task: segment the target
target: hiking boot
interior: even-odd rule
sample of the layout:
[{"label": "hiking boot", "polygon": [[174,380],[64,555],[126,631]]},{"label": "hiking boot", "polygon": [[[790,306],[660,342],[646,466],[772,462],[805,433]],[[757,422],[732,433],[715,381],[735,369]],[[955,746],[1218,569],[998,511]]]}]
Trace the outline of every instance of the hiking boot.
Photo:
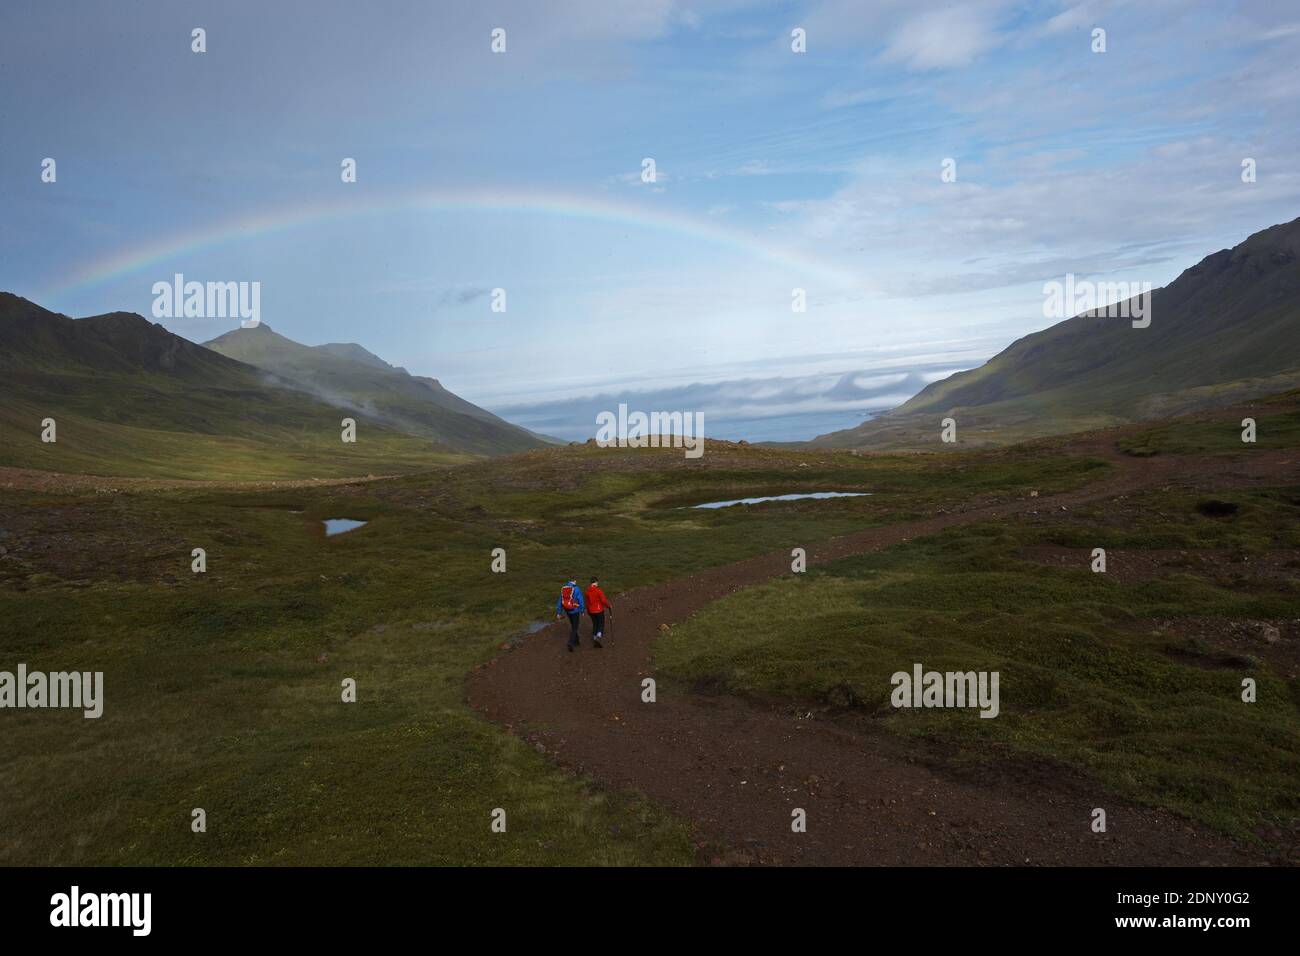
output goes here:
[{"label": "hiking boot", "polygon": [[566,648],[568,652],[573,652],[575,649],[575,644],[566,644]]},{"label": "hiking boot", "polygon": [[595,648],[600,648],[603,646],[601,641],[599,637],[593,635],[592,639],[592,643]]}]

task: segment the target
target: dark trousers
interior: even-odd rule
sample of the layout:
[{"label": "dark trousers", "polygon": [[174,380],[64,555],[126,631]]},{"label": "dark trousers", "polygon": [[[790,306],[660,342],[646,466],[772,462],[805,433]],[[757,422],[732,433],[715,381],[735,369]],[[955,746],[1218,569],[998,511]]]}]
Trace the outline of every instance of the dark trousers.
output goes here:
[{"label": "dark trousers", "polygon": [[605,617],[605,611],[595,613],[590,613],[593,629],[593,636],[598,637],[603,637]]},{"label": "dark trousers", "polygon": [[571,634],[568,642],[570,646],[577,646],[579,642],[579,627],[581,619],[581,611],[574,611],[572,612],[565,612],[571,627]]}]

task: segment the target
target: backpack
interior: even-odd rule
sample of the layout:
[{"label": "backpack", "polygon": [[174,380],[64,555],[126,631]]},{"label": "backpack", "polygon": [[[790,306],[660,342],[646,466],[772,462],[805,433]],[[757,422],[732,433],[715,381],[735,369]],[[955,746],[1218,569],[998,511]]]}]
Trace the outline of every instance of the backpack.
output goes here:
[{"label": "backpack", "polygon": [[580,607],[579,601],[575,595],[576,588],[572,586],[567,585],[562,588],[561,595],[561,605],[566,612],[578,610]]}]

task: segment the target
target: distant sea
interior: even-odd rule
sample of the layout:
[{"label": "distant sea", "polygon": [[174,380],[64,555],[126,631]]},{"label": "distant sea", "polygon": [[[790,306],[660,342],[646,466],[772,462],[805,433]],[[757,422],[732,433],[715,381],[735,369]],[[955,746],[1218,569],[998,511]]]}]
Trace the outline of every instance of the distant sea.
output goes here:
[{"label": "distant sea", "polygon": [[[878,415],[888,409],[859,411],[813,412],[761,418],[741,419],[711,414],[705,409],[704,430],[706,437],[733,441],[746,440],[753,443],[806,441],[823,434],[853,427]],[[553,413],[533,416],[514,409],[507,420],[538,432],[568,441],[583,441],[595,435],[595,426],[589,421],[576,421],[558,418]]]},{"label": "distant sea", "polygon": [[778,442],[805,441],[824,434],[854,427],[883,413],[886,408],[867,411],[833,412],[818,412],[745,420],[712,419],[705,414],[705,437],[735,441],[742,440],[753,442],[773,441]]}]

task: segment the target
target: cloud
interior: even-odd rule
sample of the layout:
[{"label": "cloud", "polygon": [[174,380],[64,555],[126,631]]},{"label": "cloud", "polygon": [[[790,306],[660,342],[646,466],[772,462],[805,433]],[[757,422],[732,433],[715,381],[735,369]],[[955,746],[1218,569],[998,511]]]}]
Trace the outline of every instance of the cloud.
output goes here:
[{"label": "cloud", "polygon": [[[548,210],[412,210],[244,237],[197,250],[176,267],[239,276],[255,265],[285,333],[300,339],[346,336],[364,315],[366,345],[469,396],[527,406],[584,394],[650,393],[694,383],[749,382],[708,394],[715,415],[852,415],[917,383],[897,373],[939,374],[965,361],[900,352],[901,366],[860,354],[897,338],[1011,337],[1041,326],[1041,282],[1067,274],[1162,283],[1206,254],[1300,212],[1300,36],[1294,11],[1273,0],[1238,0],[1219,11],[1192,0],[1121,3],[1102,0],[812,0],[797,5],[726,0],[651,0],[631,7],[598,0],[395,2],[381,10],[339,3],[322,19],[237,0],[213,8],[211,55],[194,57],[152,0],[124,7],[33,5],[0,40],[14,83],[0,87],[0,108],[17,138],[0,158],[0,201],[15,223],[0,239],[2,270],[26,287],[167,237],[200,234],[219,217],[338,195],[338,156],[359,156],[362,190],[495,189],[631,197],[644,155],[659,159],[661,182],[639,196],[681,219],[713,224],[695,234]],[[147,284],[133,275],[47,303],[69,312],[147,306]],[[187,115],[200,100],[207,116],[238,117],[238,141],[257,143],[256,158],[231,148],[229,123],[198,124],[183,138],[154,136],[158,116]],[[603,360],[573,366],[553,360],[557,339],[598,328]],[[42,187],[24,156],[44,156],[56,142],[67,183]],[[482,297],[495,285],[510,287],[510,314],[490,316]],[[509,29],[509,54],[491,54],[487,35],[498,24]],[[808,54],[790,53],[789,30],[808,28]],[[791,316],[791,288],[808,289],[809,312]],[[1087,31],[1105,26],[1109,52],[1092,54]],[[802,360],[807,349],[838,352],[811,372]],[[1242,158],[1258,161],[1258,183],[1240,182]],[[957,159],[958,181],[940,183],[942,158]]]},{"label": "cloud", "polygon": [[938,377],[979,365],[987,352],[958,350],[940,354],[880,359],[874,367],[796,376],[748,377],[670,386],[615,389],[528,402],[497,404],[492,411],[526,427],[569,440],[583,440],[596,434],[596,416],[602,411],[616,411],[620,403],[646,412],[661,411],[703,412],[708,435],[715,437],[742,437],[784,441],[805,440],[828,431],[850,427],[870,415],[898,405]]},{"label": "cloud", "polygon": [[486,287],[468,287],[445,290],[436,302],[436,307],[456,307],[464,305],[485,297],[492,291]]},{"label": "cloud", "polygon": [[[889,65],[900,64],[912,70],[925,71],[966,67],[1004,42],[1005,36],[998,25],[1012,5],[1008,0],[972,0],[959,4],[937,0],[878,0],[869,4],[856,0],[823,0],[810,8],[803,20],[808,30],[810,50],[819,46],[834,49],[853,47],[875,54],[877,63]],[[858,102],[870,101],[868,95],[860,92]],[[855,94],[845,94],[853,103]]]},{"label": "cloud", "polygon": [[[794,230],[834,261],[855,260],[880,291],[899,296],[1007,288],[1069,272],[1099,274],[1146,270],[1169,275],[1150,279],[1159,284],[1223,245],[1270,225],[1293,218],[1300,209],[1300,172],[1292,171],[1280,155],[1225,138],[1162,142],[1116,163],[1077,165],[1068,149],[1057,161],[1045,161],[1040,152],[1019,157],[1009,149],[997,165],[958,157],[958,182],[941,183],[937,157],[931,170],[881,161],[864,165],[849,183],[826,198],[778,204]],[[1245,185],[1239,175],[1243,156],[1253,156],[1270,175]],[[1009,167],[1018,174],[1008,181],[999,172]]]},{"label": "cloud", "polygon": [[883,62],[900,62],[913,69],[922,70],[946,69],[965,66],[1001,43],[995,27],[995,18],[988,9],[951,7],[946,9],[928,11],[906,21],[893,35],[882,56]]},{"label": "cloud", "polygon": [[429,301],[434,308],[452,308],[465,305],[489,295],[492,288],[485,285],[450,285],[444,277],[420,277],[390,281],[374,287],[370,291],[377,294],[414,293],[421,295],[423,301]]},{"label": "cloud", "polygon": [[1103,9],[1110,5],[1093,2],[1084,2],[1067,8],[1047,21],[1041,28],[1041,33],[1048,36],[1057,34],[1070,30],[1089,28],[1100,25],[1097,21]]}]

